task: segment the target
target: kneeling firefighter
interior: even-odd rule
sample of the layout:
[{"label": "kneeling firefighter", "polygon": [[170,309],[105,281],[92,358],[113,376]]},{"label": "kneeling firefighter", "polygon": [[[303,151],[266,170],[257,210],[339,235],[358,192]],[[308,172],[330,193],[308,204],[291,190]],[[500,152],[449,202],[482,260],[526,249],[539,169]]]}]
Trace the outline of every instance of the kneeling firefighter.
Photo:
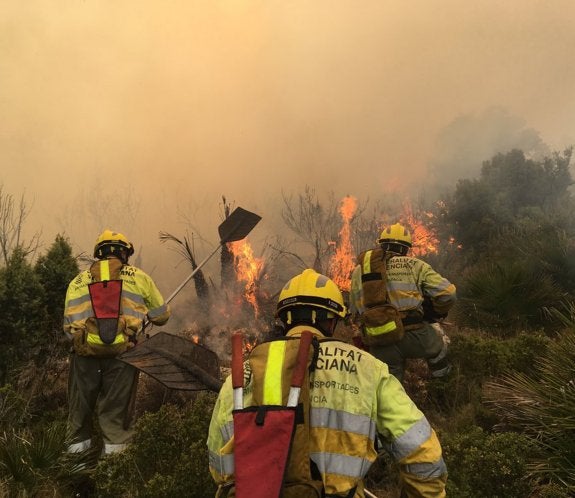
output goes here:
[{"label": "kneeling firefighter", "polygon": [[[386,365],[368,353],[352,345],[332,338],[338,321],[347,314],[341,292],[333,281],[309,268],[287,282],[280,294],[276,312],[285,327],[285,337],[256,345],[244,365],[245,385],[241,394],[243,406],[256,412],[255,423],[248,433],[252,440],[246,440],[245,428],[237,424],[235,405],[236,385],[231,376],[227,378],[219,394],[212,416],[208,439],[210,472],[219,486],[216,496],[234,496],[238,498],[310,498],[333,497],[361,498],[365,497],[363,480],[377,456],[376,439],[380,440],[399,466],[401,486],[405,497],[444,498],[447,474],[438,437],[424,415],[409,397],[398,380],[390,374]],[[253,454],[262,453],[259,448],[275,444],[273,433],[264,440],[258,439],[259,429],[267,423],[266,415],[290,403],[292,370],[297,368],[296,356],[305,339],[312,343],[305,355],[305,374],[297,405],[291,447],[287,452],[285,470],[280,468],[279,489],[256,495],[260,480],[273,480],[274,466],[265,467],[266,458],[249,461],[250,452],[237,455],[234,450],[249,445]],[[254,487],[240,486],[240,476],[243,483],[251,478]]]},{"label": "kneeling firefighter", "polygon": [[[371,353],[389,366],[390,372],[403,382],[406,359],[411,358],[426,359],[432,378],[440,378],[449,374],[451,367],[448,357],[448,347],[449,341],[440,324],[456,301],[456,287],[422,260],[408,255],[412,245],[411,233],[402,225],[397,223],[383,230],[378,241],[379,247],[361,253],[351,278],[350,309],[352,315],[362,324],[363,340]],[[377,326],[378,310],[394,310],[398,317],[396,327]]]},{"label": "kneeling firefighter", "polygon": [[69,452],[78,452],[91,447],[93,413],[97,415],[104,442],[103,454],[108,454],[123,450],[131,436],[129,408],[136,382],[137,369],[115,358],[134,345],[142,334],[145,319],[156,325],[164,325],[170,317],[170,310],[151,277],[137,267],[128,264],[129,257],[134,253],[133,245],[123,234],[106,229],[97,239],[94,249],[95,262],[71,281],[67,290],[64,313],[64,333],[73,343],[73,352],[70,362],[68,394],[69,409],[68,422]]}]

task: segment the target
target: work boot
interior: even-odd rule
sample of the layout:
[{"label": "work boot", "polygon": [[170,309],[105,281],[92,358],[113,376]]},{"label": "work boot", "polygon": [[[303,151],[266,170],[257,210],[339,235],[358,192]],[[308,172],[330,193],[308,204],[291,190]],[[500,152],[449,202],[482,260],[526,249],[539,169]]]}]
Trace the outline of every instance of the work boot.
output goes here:
[{"label": "work boot", "polygon": [[429,364],[432,378],[443,378],[448,377],[452,370],[452,365],[448,362],[445,363],[447,364],[442,364],[442,368],[438,368],[437,369],[438,365],[434,365],[433,368],[431,364]]},{"label": "work boot", "polygon": [[432,378],[443,378],[448,376],[452,370],[452,366],[448,358],[448,352],[450,341],[450,339],[438,322],[430,324],[441,338],[443,343],[442,349],[440,351],[435,357],[426,359]]}]

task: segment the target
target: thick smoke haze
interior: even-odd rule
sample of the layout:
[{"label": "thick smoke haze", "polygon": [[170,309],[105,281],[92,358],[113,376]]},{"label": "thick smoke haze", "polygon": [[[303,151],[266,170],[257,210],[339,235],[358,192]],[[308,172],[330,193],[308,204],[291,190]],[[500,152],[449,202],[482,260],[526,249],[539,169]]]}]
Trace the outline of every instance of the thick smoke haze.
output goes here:
[{"label": "thick smoke haze", "polygon": [[[160,251],[157,233],[162,230],[180,234],[190,221],[212,245],[217,242],[216,226],[222,221],[221,196],[263,216],[260,233],[277,232],[282,191],[296,193],[308,185],[343,196],[378,199],[390,191],[419,188],[429,182],[445,183],[469,175],[494,153],[517,145],[536,155],[575,144],[575,25],[575,3],[571,0],[524,0],[465,2],[459,0],[265,1],[4,0],[0,9],[0,118],[1,181],[6,191],[29,200],[32,208],[26,227],[29,232],[41,230],[47,246],[58,232],[67,234],[77,251],[90,250],[98,232],[109,225],[146,245],[143,255]],[[149,263],[159,273],[164,261]],[[159,281],[166,294],[173,284]]]}]

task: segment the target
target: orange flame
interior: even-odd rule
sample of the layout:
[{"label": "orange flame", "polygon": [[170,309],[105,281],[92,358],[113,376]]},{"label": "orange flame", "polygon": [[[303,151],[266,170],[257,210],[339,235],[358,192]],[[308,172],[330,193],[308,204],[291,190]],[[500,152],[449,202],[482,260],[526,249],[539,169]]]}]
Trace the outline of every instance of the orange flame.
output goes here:
[{"label": "orange flame", "polygon": [[244,343],[243,352],[245,354],[250,353],[257,344],[256,342],[252,343],[248,342],[246,342]]},{"label": "orange flame", "polygon": [[331,278],[338,286],[341,290],[350,291],[350,277],[355,265],[354,260],[354,254],[351,242],[351,237],[350,222],[357,209],[357,199],[351,196],[346,196],[341,202],[339,210],[343,223],[341,230],[339,232],[339,243],[336,247],[335,252],[330,260],[329,267],[329,273]]},{"label": "orange flame", "polygon": [[242,346],[242,353],[244,356],[248,354],[257,346],[259,342],[257,337],[252,333],[248,333],[246,329],[236,329],[235,333],[236,332],[241,332],[243,336]]},{"label": "orange flame", "polygon": [[[417,257],[432,253],[437,253],[438,251],[439,241],[434,233],[419,217],[414,214],[412,207],[409,201],[405,201],[403,207],[406,224],[411,228],[413,245],[412,250],[413,255]],[[429,219],[433,218],[433,213],[423,211],[421,214]]]},{"label": "orange flame", "polygon": [[448,241],[450,245],[454,246],[458,249],[460,250],[463,247],[462,244],[460,244],[456,243],[456,241],[455,237],[451,236]]},{"label": "orange flame", "polygon": [[244,288],[244,297],[247,302],[251,304],[255,311],[256,318],[259,312],[256,294],[257,282],[264,263],[263,259],[254,257],[252,247],[246,239],[229,243],[228,245],[234,257],[234,264],[238,281],[245,283]]}]

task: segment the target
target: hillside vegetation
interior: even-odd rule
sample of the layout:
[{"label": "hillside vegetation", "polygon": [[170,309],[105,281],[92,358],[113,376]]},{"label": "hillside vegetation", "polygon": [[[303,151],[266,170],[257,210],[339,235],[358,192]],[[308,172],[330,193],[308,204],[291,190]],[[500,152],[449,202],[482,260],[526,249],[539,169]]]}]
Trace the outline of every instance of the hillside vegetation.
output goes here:
[{"label": "hillside vegetation", "polygon": [[[517,149],[485,161],[477,178],[460,180],[452,191],[414,207],[414,212],[426,212],[425,227],[436,236],[437,246],[423,257],[458,287],[458,302],[443,325],[450,338],[453,372],[447,380],[430,379],[424,362],[409,362],[405,388],[437,429],[449,471],[448,496],[455,498],[561,498],[575,495],[575,229],[575,202],[571,190],[571,149],[537,162],[529,159]],[[208,471],[205,443],[215,392],[172,392],[144,375],[139,389],[135,440],[125,452],[99,460],[98,448],[72,459],[65,453],[66,388],[69,347],[61,332],[65,289],[83,262],[74,257],[69,240],[59,234],[42,255],[13,236],[12,212],[1,209],[14,199],[0,188],[0,247],[3,256],[0,276],[0,496],[67,497],[76,495],[110,497],[210,497],[216,491]],[[307,265],[329,273],[328,259],[340,227],[336,199],[328,196],[326,201],[311,188],[297,198],[284,197],[283,220],[302,250],[285,250],[293,245],[280,238],[265,249],[271,253],[251,289],[259,304],[258,331],[254,331],[254,317],[235,313],[236,322],[210,323],[211,292],[221,303],[230,290],[224,286],[203,287],[195,302],[198,318],[195,330],[169,330],[177,334],[194,335],[209,347],[217,325],[220,340],[226,341],[231,327],[244,327],[257,340],[274,331],[274,297],[286,278]],[[360,208],[350,222],[353,245],[357,252],[371,245],[382,223],[402,217],[401,203],[370,203],[360,199]],[[383,452],[369,473],[366,487],[379,496],[396,497],[395,479],[398,471]],[[350,332],[342,323],[337,334],[346,341]],[[229,264],[234,258],[221,258]]]}]

